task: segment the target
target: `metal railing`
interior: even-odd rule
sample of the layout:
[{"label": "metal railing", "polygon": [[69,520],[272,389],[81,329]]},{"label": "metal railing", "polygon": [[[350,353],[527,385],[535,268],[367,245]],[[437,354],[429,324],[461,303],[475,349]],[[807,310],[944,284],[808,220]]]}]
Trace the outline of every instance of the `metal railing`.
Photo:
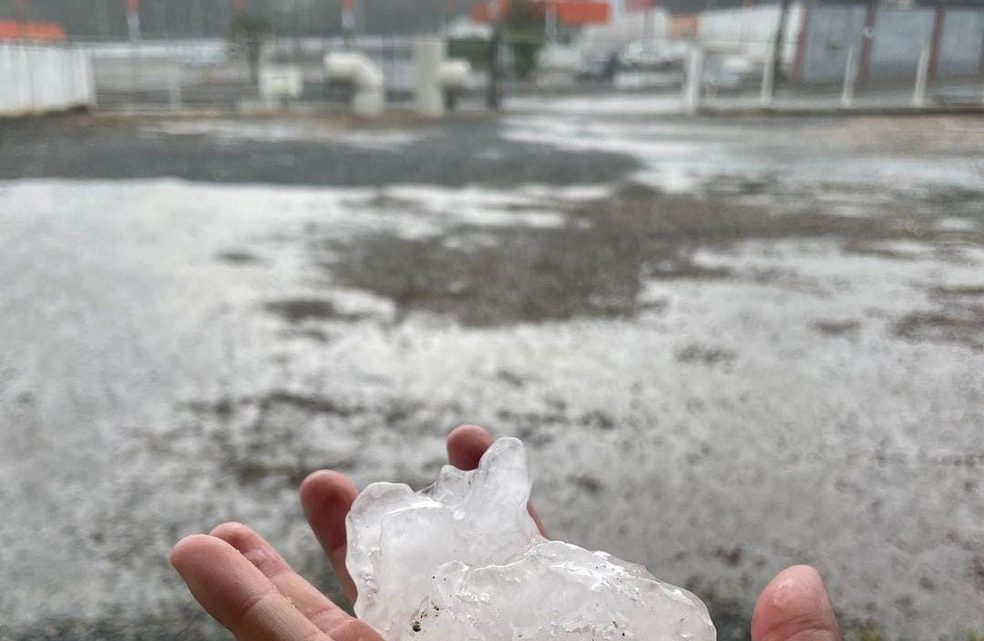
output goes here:
[{"label": "metal railing", "polygon": [[[836,63],[826,60],[822,77],[805,76],[794,45],[787,42],[777,61],[774,42],[756,38],[700,40],[650,38],[631,42],[593,42],[591,51],[576,44],[548,44],[539,50],[538,65],[530,78],[520,78],[513,70],[514,55],[506,45],[499,60],[506,76],[505,92],[648,92],[679,96],[681,111],[730,106],[802,109],[819,108],[930,108],[943,103],[984,104],[984,75],[934,73],[941,65],[926,42],[915,42],[899,55],[909,63],[886,75],[877,67],[863,72],[872,52],[853,45],[836,51]],[[413,37],[361,36],[351,42],[341,37],[276,39],[264,43],[257,67],[251,65],[243,48],[223,39],[197,40],[143,40],[139,42],[75,42],[67,45],[83,52],[90,61],[97,105],[103,109],[212,109],[234,111],[261,100],[257,68],[266,65],[293,66],[303,85],[296,102],[343,106],[347,95],[325,81],[323,59],[328,52],[356,49],[374,61],[384,73],[388,103],[399,104],[413,99]],[[484,71],[475,64],[474,93],[481,95]],[[39,67],[28,74],[51,75]]]},{"label": "metal railing", "polygon": [[[773,40],[692,40],[651,38],[627,44],[612,42],[607,50],[595,41],[595,57],[573,56],[567,67],[568,86],[575,89],[589,85],[615,91],[646,91],[668,94],[679,93],[682,111],[694,113],[704,108],[732,106],[786,109],[886,108],[927,108],[956,104],[984,106],[984,73],[934,73],[933,66],[939,67],[929,43],[914,41],[907,51],[901,51],[899,57],[909,63],[897,65],[890,74],[870,63],[871,52],[850,45],[839,57],[839,68],[827,63],[822,75],[804,76],[795,46],[787,44],[779,54]],[[551,71],[552,89],[558,86],[558,71]]]},{"label": "metal railing", "polygon": [[340,38],[273,39],[263,43],[259,60],[251,64],[243,48],[223,39],[168,41],[142,40],[138,42],[96,42],[79,44],[91,55],[98,104],[104,109],[203,109],[236,110],[261,99],[258,76],[265,65],[291,66],[297,69],[302,79],[303,90],[295,102],[310,103],[341,104],[345,97],[325,81],[323,61],[326,53],[344,49],[361,51],[375,61],[384,72],[389,100],[393,102],[408,100],[412,92],[412,39],[404,37],[364,37],[350,43]]}]

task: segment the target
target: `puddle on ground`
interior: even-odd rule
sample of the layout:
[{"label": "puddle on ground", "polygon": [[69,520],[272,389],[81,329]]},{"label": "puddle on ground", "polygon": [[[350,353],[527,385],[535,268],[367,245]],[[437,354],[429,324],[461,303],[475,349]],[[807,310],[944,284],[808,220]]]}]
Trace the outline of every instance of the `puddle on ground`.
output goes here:
[{"label": "puddle on ground", "polygon": [[929,289],[930,299],[935,305],[932,309],[916,310],[897,320],[893,327],[894,335],[913,341],[927,341],[959,344],[978,351],[984,351],[984,285],[970,285],[968,286],[938,286]]},{"label": "puddle on ground", "polygon": [[[809,238],[840,238],[846,251],[888,240],[930,243],[941,237],[934,218],[915,214],[863,217],[817,213],[777,214],[774,209],[745,205],[712,198],[703,199],[667,194],[632,183],[609,197],[572,204],[564,211],[566,223],[553,227],[455,225],[442,235],[410,238],[391,232],[374,232],[351,241],[325,240],[312,244],[314,262],[329,272],[332,284],[365,290],[394,302],[401,316],[420,311],[451,317],[467,326],[490,326],[518,322],[536,322],[583,317],[631,317],[650,306],[640,294],[646,281],[664,279],[715,279],[738,277],[725,266],[703,264],[696,252],[702,248],[722,249],[739,242],[758,239]],[[964,241],[984,243],[983,232],[970,229],[960,232],[946,232],[948,242],[958,233]]]}]

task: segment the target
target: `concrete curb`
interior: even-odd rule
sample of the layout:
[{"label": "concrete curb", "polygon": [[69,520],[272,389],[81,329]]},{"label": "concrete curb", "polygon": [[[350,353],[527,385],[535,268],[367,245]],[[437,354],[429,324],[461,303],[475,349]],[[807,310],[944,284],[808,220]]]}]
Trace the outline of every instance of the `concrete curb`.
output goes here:
[{"label": "concrete curb", "polygon": [[746,116],[791,116],[806,117],[829,116],[928,116],[951,115],[984,115],[984,104],[979,105],[939,106],[930,107],[902,106],[887,107],[883,106],[834,106],[828,107],[808,106],[800,107],[750,106],[746,107],[734,106],[712,106],[702,105],[698,110],[698,115],[739,117]]}]

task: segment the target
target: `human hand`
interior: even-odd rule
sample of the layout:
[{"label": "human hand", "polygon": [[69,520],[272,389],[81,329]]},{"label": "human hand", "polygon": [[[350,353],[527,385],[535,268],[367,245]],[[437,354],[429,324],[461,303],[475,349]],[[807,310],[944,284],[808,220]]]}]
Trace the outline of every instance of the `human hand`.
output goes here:
[{"label": "human hand", "polygon": [[[231,631],[239,641],[383,641],[367,624],[355,619],[295,572],[265,539],[242,523],[223,523],[206,535],[194,535],[184,538],[173,548],[170,560],[202,607]],[[751,623],[751,641],[840,641],[841,635],[823,580],[814,568],[801,565],[785,569],[770,582],[757,599]],[[345,566],[346,540],[345,519],[358,490],[342,473],[321,470],[307,477],[301,487],[301,503],[310,525],[329,560],[348,599],[354,602],[355,586]],[[449,462],[460,469],[474,469],[493,440],[487,431],[475,426],[461,426],[450,433],[446,442]],[[543,525],[531,505],[530,512],[543,532]]]}]

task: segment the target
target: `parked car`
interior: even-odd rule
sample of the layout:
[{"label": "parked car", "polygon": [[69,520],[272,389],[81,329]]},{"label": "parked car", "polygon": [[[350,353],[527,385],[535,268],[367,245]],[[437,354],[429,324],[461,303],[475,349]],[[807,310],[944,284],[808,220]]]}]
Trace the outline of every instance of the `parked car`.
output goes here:
[{"label": "parked car", "polygon": [[733,91],[761,81],[761,63],[757,63],[747,56],[735,54],[727,55],[714,55],[706,57],[703,72],[703,83],[706,89],[712,94],[718,91]]},{"label": "parked car", "polygon": [[682,70],[685,66],[689,51],[689,46],[683,42],[648,40],[640,40],[631,43],[623,48],[619,56],[623,69],[654,71],[671,71]]},{"label": "parked car", "polygon": [[582,55],[580,61],[577,71],[577,78],[580,80],[593,81],[612,81],[622,64],[617,51],[610,51],[610,52],[591,55]]}]

